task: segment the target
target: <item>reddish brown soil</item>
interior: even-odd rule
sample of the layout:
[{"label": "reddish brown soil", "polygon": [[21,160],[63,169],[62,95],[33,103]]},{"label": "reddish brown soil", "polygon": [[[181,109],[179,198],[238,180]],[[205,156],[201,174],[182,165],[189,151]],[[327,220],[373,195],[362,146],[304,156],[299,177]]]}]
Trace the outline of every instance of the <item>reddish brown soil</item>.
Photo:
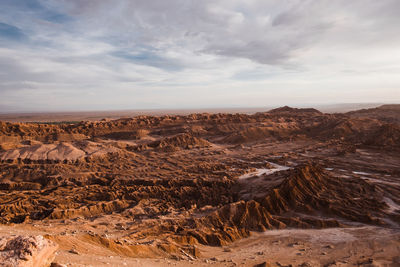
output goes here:
[{"label": "reddish brown soil", "polygon": [[[140,116],[129,119],[110,120],[55,125],[0,122],[0,223],[31,232],[35,229],[67,251],[73,247],[81,254],[85,253],[85,244],[103,248],[122,257],[169,258],[190,260],[210,255],[207,247],[227,246],[254,233],[277,229],[314,229],[360,227],[367,225],[389,230],[387,235],[397,234],[400,224],[400,124],[391,118],[396,114],[400,119],[400,110],[391,107],[391,112],[383,111],[378,117],[379,109],[374,109],[374,116],[356,116],[357,113],[345,114],[325,114],[313,109],[294,109],[286,107],[252,115],[240,114],[195,114],[184,116]],[[394,251],[385,261],[392,261]]]}]

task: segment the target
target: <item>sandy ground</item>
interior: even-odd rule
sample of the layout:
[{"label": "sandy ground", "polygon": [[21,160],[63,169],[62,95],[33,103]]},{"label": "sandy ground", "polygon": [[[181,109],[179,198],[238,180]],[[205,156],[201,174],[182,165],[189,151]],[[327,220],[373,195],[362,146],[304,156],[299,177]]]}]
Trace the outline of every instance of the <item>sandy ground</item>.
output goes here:
[{"label": "sandy ground", "polygon": [[[71,237],[65,244],[61,243],[55,261],[70,266],[206,266],[210,265],[217,266],[253,266],[265,262],[273,266],[309,266],[400,266],[400,230],[368,226],[356,226],[349,228],[336,228],[316,230],[302,229],[271,230],[263,233],[254,233],[249,237],[233,243],[228,246],[222,247],[199,246],[201,253],[200,257],[191,261],[185,260],[176,260],[163,258],[153,259],[133,258],[120,256],[101,246],[88,244],[83,244]],[[42,234],[46,236],[46,232],[36,230],[32,228],[28,229],[21,225],[16,226],[0,226],[0,234]],[[77,250],[79,254],[72,253],[70,249]]]}]

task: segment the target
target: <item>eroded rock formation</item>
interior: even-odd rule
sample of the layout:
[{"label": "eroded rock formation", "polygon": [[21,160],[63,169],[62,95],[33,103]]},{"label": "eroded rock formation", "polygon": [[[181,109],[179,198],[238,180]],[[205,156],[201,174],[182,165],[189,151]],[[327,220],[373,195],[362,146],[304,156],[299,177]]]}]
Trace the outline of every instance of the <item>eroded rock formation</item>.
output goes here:
[{"label": "eroded rock formation", "polygon": [[55,253],[58,247],[56,243],[46,239],[40,235],[38,236],[6,236],[0,237],[0,266],[9,267],[47,267],[51,264],[55,257]]},{"label": "eroded rock formation", "polygon": [[198,255],[197,244],[221,246],[250,235],[252,231],[266,231],[270,229],[343,227],[351,223],[398,227],[400,220],[400,187],[397,180],[400,173],[398,162],[399,125],[377,116],[370,118],[353,114],[325,114],[313,109],[296,109],[285,107],[268,112],[252,114],[194,114],[186,116],[139,116],[135,118],[59,125],[10,123],[0,123],[0,223],[8,224],[40,225],[45,228],[52,224],[64,229],[50,237],[57,242],[62,242],[72,227],[84,227],[72,235],[82,242],[90,242],[124,255],[168,257],[172,255]]}]

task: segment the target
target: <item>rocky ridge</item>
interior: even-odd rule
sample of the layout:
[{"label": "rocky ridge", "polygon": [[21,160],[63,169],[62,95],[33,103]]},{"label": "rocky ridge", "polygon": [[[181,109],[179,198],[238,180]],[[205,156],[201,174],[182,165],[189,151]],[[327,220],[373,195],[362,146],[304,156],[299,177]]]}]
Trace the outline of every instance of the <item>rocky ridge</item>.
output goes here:
[{"label": "rocky ridge", "polygon": [[[400,188],[396,182],[399,171],[396,166],[399,144],[399,125],[375,118],[353,117],[348,114],[324,114],[312,109],[295,109],[284,107],[270,112],[252,114],[194,114],[186,116],[140,116],[135,118],[59,125],[1,123],[0,132],[0,220],[1,224],[40,225],[58,225],[63,230],[50,236],[51,240],[61,244],[68,236],[70,227],[84,228],[71,234],[77,240],[105,247],[111,251],[132,257],[199,257],[198,245],[223,246],[257,232],[276,229],[293,228],[316,229],[362,224],[391,228],[400,226]],[[372,161],[374,157],[383,158],[382,162]]]}]

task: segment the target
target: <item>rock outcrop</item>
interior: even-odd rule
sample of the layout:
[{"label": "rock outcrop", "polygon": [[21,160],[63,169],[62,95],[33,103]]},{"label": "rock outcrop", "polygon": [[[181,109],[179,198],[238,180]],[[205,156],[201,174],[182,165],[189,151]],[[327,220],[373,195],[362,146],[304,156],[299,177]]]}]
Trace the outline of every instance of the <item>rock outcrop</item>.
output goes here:
[{"label": "rock outcrop", "polygon": [[9,267],[46,267],[50,266],[55,257],[55,253],[58,248],[57,244],[51,241],[46,239],[43,236],[40,235],[36,236],[14,236],[0,237],[0,266]]},{"label": "rock outcrop", "polygon": [[[71,124],[0,123],[0,224],[37,224],[46,229],[52,224],[65,229],[63,233],[52,237],[56,241],[65,239],[71,228],[89,225],[86,229],[72,233],[83,242],[91,242],[117,253],[132,256],[159,256],[197,254],[196,244],[220,246],[247,236],[253,231],[266,231],[270,229],[343,227],[350,222],[390,227],[399,225],[400,187],[397,180],[399,174],[397,149],[400,141],[400,128],[396,122],[348,114],[325,114],[313,109],[298,109],[284,107],[267,112],[252,114],[193,114],[186,116],[147,116]],[[4,240],[2,247],[11,251]]]},{"label": "rock outcrop", "polygon": [[392,150],[400,150],[400,125],[394,124],[384,124],[375,131],[374,133],[367,137],[363,144],[367,145]]},{"label": "rock outcrop", "polygon": [[318,110],[313,108],[294,108],[287,106],[283,106],[285,107],[282,107],[270,110],[268,113],[275,114],[279,114],[302,115],[308,114],[309,115],[319,115],[323,113]]}]

